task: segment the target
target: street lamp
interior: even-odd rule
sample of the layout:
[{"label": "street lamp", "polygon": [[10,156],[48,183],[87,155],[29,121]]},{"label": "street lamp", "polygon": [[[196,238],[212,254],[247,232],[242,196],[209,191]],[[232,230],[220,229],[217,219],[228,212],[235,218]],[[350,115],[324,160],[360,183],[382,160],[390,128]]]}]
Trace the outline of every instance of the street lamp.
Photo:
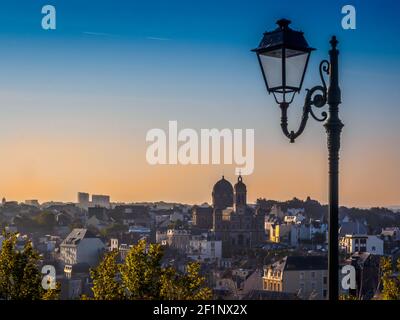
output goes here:
[{"label": "street lamp", "polygon": [[256,52],[268,92],[273,94],[278,103],[283,103],[287,102],[287,97],[290,96],[289,103],[293,100],[294,94],[300,91],[301,89],[310,54],[314,49],[308,46],[302,32],[295,31],[289,28],[290,20],[282,19],[278,21],[279,28],[272,32],[266,32],[258,48],[253,50]]},{"label": "street lamp", "polygon": [[[314,49],[309,46],[302,32],[296,31],[289,27],[291,21],[284,19],[277,21],[278,28],[271,32],[265,32],[259,46],[253,50],[257,55],[267,90],[270,94],[272,93],[281,110],[281,127],[283,132],[292,144],[300,136],[304,130],[310,115],[319,122],[325,122],[324,126],[327,133],[327,141],[329,156],[329,251],[328,255],[329,295],[329,300],[338,300],[339,270],[338,225],[339,202],[338,191],[338,179],[340,136],[343,125],[339,117],[339,111],[338,107],[341,102],[341,95],[338,83],[338,56],[339,52],[336,48],[338,43],[334,35],[330,42],[332,48],[329,52],[330,60],[322,60],[318,68],[322,84],[307,90],[300,125],[297,131],[288,131],[287,111],[294,98],[295,94],[300,92],[311,53]],[[329,104],[328,112],[323,111],[317,116],[312,107],[321,108]],[[326,85],[324,74],[329,75],[329,89]]]}]

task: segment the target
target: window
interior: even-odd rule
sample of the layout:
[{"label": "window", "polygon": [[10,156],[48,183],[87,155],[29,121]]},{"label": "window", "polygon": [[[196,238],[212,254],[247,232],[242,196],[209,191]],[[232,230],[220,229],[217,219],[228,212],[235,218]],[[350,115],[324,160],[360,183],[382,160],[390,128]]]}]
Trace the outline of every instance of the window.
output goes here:
[{"label": "window", "polygon": [[304,280],[304,272],[300,272],[300,280]]},{"label": "window", "polygon": [[327,296],[327,291],[325,288],[323,291],[323,297],[326,298]]},{"label": "window", "polygon": [[323,278],[323,284],[326,285],[327,283],[327,278],[325,275]]},{"label": "window", "polygon": [[313,270],[311,273],[311,278],[314,279],[315,277],[315,273]]}]

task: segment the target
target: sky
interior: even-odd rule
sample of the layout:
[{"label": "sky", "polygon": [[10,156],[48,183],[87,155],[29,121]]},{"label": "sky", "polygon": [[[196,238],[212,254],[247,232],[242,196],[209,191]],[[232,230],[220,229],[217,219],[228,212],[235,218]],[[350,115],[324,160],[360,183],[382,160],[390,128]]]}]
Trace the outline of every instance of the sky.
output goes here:
[{"label": "sky", "polygon": [[[179,128],[238,128],[255,130],[255,169],[253,174],[243,178],[248,188],[248,200],[253,201],[260,197],[279,200],[311,197],[326,204],[328,191],[326,134],[320,123],[310,120],[304,134],[293,144],[289,144],[280,129],[280,109],[266,91],[256,57],[250,50],[257,47],[264,31],[275,29],[275,21],[283,17],[290,19],[294,29],[303,31],[310,45],[318,49],[312,54],[303,89],[319,84],[318,63],[328,57],[329,38],[334,34],[339,38],[341,100],[340,115],[345,125],[342,136],[340,179],[340,204],[350,206],[388,206],[400,204],[400,134],[399,130],[400,110],[400,66],[398,37],[400,26],[398,1],[271,1],[267,0],[229,1],[149,1],[2,0],[0,14],[0,196],[19,201],[27,199],[75,201],[77,191],[85,191],[94,194],[110,194],[113,201],[169,201],[189,203],[210,202],[212,185],[224,174],[231,182],[235,182],[234,165],[149,165],[146,160],[146,133],[153,128],[168,129],[168,120],[177,120]],[[47,4],[56,6],[57,30],[43,30],[41,8]],[[342,7],[348,3],[356,8],[356,30],[345,30],[341,28]],[[299,94],[289,109],[289,121],[293,129],[298,125],[304,94]]]}]

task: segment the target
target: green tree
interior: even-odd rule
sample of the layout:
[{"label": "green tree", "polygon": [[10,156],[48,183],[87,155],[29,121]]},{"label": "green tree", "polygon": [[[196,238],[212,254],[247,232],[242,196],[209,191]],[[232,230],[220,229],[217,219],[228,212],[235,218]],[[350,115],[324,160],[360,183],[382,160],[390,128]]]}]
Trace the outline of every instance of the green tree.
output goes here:
[{"label": "green tree", "polygon": [[18,229],[19,230],[23,232],[33,232],[37,231],[38,225],[36,221],[31,218],[27,217],[18,217],[18,216],[14,218],[14,222]]},{"label": "green tree", "polygon": [[360,300],[355,296],[354,296],[347,294],[342,294],[339,296],[339,300]]},{"label": "green tree", "polygon": [[120,224],[116,223],[109,226],[100,231],[101,235],[107,238],[109,238],[118,234],[121,233],[128,231],[128,227],[122,224]]},{"label": "green tree", "polygon": [[76,228],[84,228],[84,225],[81,220],[77,219],[73,220],[69,226],[70,229],[72,230]]},{"label": "green tree", "polygon": [[[105,300],[128,299],[136,300],[155,299],[165,300],[178,299],[182,300],[199,299],[212,299],[211,289],[205,287],[205,279],[199,275],[200,265],[196,263],[188,264],[187,271],[184,275],[178,273],[172,267],[163,268],[161,262],[163,255],[161,246],[157,244],[151,244],[147,246],[145,241],[140,241],[137,245],[132,247],[128,253],[124,263],[120,264],[116,263],[117,252],[113,252],[106,255],[98,267],[91,272],[94,285],[93,290],[95,300]],[[86,296],[82,299],[88,299]]]},{"label": "green tree", "polygon": [[61,291],[61,287],[60,283],[56,283],[56,287],[55,289],[51,289],[45,290],[44,294],[42,296],[42,300],[58,300],[60,296]]},{"label": "green tree", "polygon": [[178,220],[175,221],[170,223],[168,226],[169,229],[182,229],[180,228],[184,227],[184,223],[183,221],[178,219]]},{"label": "green tree", "polygon": [[97,268],[90,271],[90,273],[93,280],[93,286],[92,290],[94,295],[94,300],[119,300],[124,298],[124,294],[122,286],[118,280],[119,272],[119,266],[116,262],[116,260],[118,253],[117,251],[113,251],[106,254],[101,262]]},{"label": "green tree", "polygon": [[150,244],[147,252],[146,248],[146,243],[143,239],[137,245],[132,247],[126,257],[125,263],[121,267],[121,276],[123,284],[127,291],[129,299],[160,299],[160,280],[162,272],[161,263],[162,255],[163,257],[161,246],[156,244]]},{"label": "green tree", "polygon": [[190,263],[187,267],[187,273],[184,275],[178,275],[173,268],[169,268],[165,269],[162,275],[161,280],[161,298],[167,300],[206,300],[212,298],[212,292],[210,288],[204,286],[205,282],[205,278],[199,275],[200,267],[199,263]]},{"label": "green tree", "polygon": [[52,231],[53,229],[56,225],[56,219],[54,214],[50,212],[44,211],[34,218],[34,220],[37,224],[38,228],[39,228],[44,231]]},{"label": "green tree", "polygon": [[[394,276],[394,272],[392,265],[392,259],[388,257],[382,257],[380,263],[380,267],[382,275],[381,279],[382,281],[382,300],[400,300],[400,275]],[[400,266],[400,258],[397,261],[397,270]]]},{"label": "green tree", "polygon": [[40,260],[39,254],[34,250],[30,241],[27,242],[22,250],[17,250],[16,246],[17,238],[16,234],[3,233],[4,238],[0,252],[0,298],[7,300],[36,300],[49,297],[56,298],[57,289],[50,295],[43,289],[41,284],[42,280],[42,275],[38,268]]}]

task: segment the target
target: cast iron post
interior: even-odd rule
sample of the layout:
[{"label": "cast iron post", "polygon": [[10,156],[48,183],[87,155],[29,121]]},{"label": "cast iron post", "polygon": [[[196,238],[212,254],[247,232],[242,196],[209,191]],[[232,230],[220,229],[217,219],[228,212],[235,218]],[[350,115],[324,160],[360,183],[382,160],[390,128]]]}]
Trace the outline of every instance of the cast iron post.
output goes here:
[{"label": "cast iron post", "polygon": [[329,156],[329,235],[328,268],[329,280],[328,284],[329,292],[329,300],[336,301],[339,299],[339,244],[338,233],[339,227],[338,223],[339,215],[339,160],[340,138],[341,132],[343,125],[339,117],[339,109],[338,107],[341,102],[341,94],[339,86],[338,71],[338,58],[339,52],[336,48],[338,41],[334,35],[331,40],[331,50],[329,51],[330,59],[330,81],[328,91],[329,116],[325,124],[327,135],[327,141]]}]

